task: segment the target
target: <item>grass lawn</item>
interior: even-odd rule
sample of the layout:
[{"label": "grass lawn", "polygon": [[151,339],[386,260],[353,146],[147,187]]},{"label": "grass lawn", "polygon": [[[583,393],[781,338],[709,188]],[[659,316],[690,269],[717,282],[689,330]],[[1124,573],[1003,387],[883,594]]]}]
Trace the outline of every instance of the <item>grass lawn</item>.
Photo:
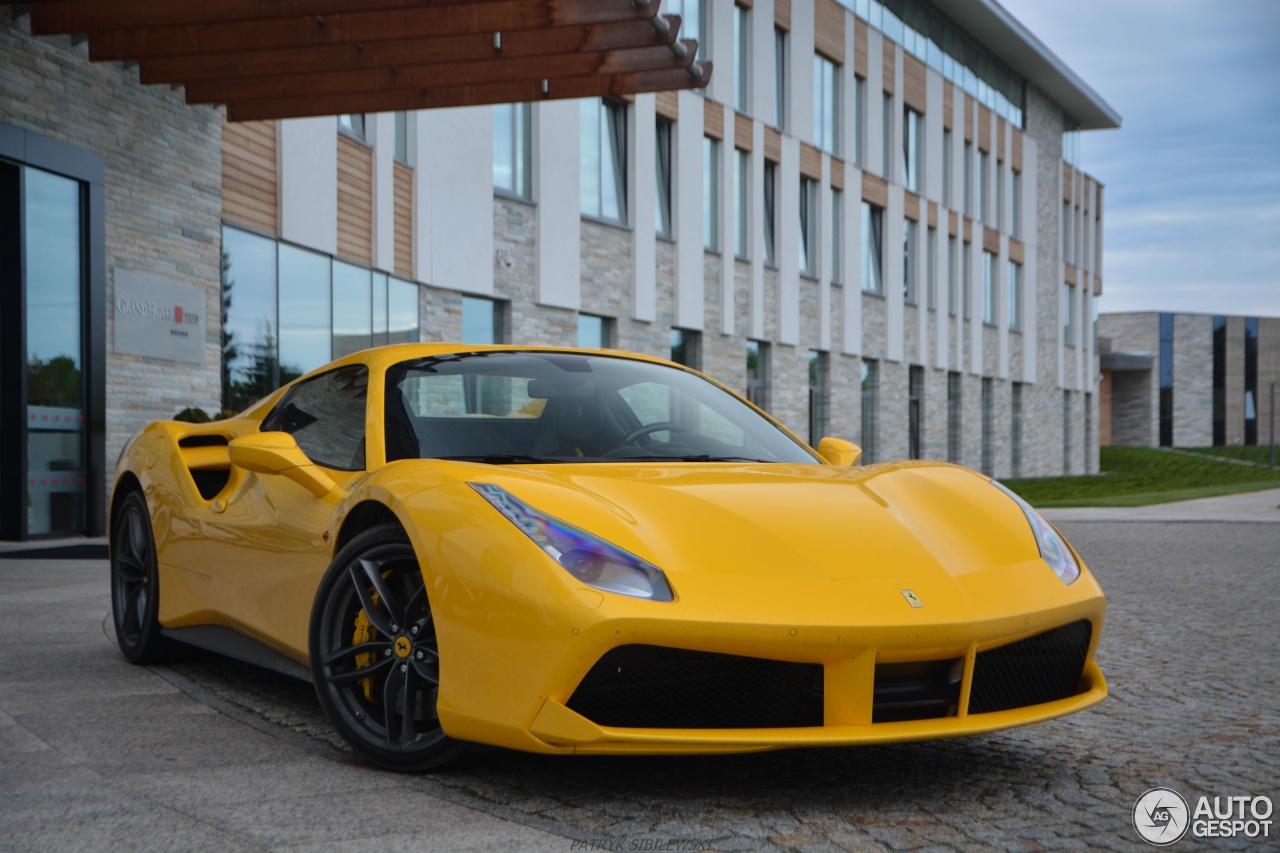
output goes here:
[{"label": "grass lawn", "polygon": [[[1269,445],[1258,445],[1256,446],[1228,446],[1193,448],[1188,448],[1197,452],[1211,455],[1244,460],[1265,465],[1269,464],[1271,449]],[[1280,440],[1276,450],[1277,465],[1280,465]]]},{"label": "grass lawn", "polygon": [[1002,481],[1036,507],[1093,506],[1136,506],[1280,487],[1280,470],[1254,467],[1176,454],[1154,449],[1104,446],[1100,448],[1102,475],[1035,478]]}]

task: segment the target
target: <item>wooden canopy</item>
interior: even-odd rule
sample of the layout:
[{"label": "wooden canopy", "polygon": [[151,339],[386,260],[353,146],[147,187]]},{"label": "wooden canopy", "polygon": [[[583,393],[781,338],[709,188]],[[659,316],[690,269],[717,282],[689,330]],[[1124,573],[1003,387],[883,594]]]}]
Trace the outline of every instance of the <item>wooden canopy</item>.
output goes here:
[{"label": "wooden canopy", "polygon": [[224,103],[232,121],[434,108],[627,94],[706,86],[712,63],[695,61],[697,42],[677,39],[679,16],[658,15],[658,0],[38,0],[27,4],[34,35],[75,34],[88,38],[91,61],[136,61],[143,84],[182,84],[188,103]]}]

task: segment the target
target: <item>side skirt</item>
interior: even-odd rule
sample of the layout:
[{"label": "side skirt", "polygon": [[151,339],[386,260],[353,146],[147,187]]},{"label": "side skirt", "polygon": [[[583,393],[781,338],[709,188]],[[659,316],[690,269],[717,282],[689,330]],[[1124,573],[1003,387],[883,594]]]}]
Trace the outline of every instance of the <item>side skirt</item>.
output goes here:
[{"label": "side skirt", "polygon": [[182,643],[216,653],[296,679],[310,683],[312,679],[309,669],[265,645],[232,629],[222,626],[202,625],[162,629],[162,635]]}]

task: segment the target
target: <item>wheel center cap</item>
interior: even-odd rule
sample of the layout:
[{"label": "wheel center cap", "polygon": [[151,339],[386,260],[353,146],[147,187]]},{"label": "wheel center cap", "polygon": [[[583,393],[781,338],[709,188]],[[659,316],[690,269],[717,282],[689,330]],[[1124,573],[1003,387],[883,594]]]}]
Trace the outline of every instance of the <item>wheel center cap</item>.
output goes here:
[{"label": "wheel center cap", "polygon": [[407,658],[410,654],[412,649],[412,645],[409,639],[404,636],[396,637],[394,644],[394,649],[397,656],[401,658]]}]

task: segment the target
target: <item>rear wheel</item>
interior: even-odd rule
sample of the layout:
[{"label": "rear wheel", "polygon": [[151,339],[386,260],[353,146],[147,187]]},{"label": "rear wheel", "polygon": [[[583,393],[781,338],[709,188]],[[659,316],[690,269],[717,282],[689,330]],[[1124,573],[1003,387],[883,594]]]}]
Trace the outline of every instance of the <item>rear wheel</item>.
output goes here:
[{"label": "rear wheel", "polygon": [[383,525],[360,534],[341,550],[322,579],[313,608],[309,639],[311,666],[318,697],[334,726],[353,747],[375,763],[397,771],[418,772],[440,768],[460,755],[464,745],[445,736],[436,713],[440,676],[439,653],[432,615],[419,562],[403,531],[397,525]]},{"label": "rear wheel", "polygon": [[139,491],[132,491],[124,498],[115,518],[110,543],[110,555],[112,607],[117,640],[123,655],[133,663],[144,664],[160,662],[169,656],[173,645],[162,636],[158,618],[159,604],[159,587],[155,548],[145,499]]}]

